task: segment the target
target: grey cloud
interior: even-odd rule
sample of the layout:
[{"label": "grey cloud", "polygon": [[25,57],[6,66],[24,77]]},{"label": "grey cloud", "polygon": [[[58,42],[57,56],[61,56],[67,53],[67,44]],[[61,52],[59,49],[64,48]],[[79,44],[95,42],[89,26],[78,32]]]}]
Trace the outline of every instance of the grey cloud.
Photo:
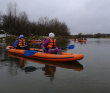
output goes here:
[{"label": "grey cloud", "polygon": [[[46,16],[51,19],[52,18],[58,18],[58,20],[66,23],[70,29],[71,34],[76,34],[81,32],[84,33],[110,33],[110,29],[109,25],[110,21],[110,0],[30,0],[11,0],[12,2],[16,2],[19,8],[19,10],[24,11],[28,14],[29,19],[33,21],[33,20],[36,21],[41,17],[45,17]],[[2,6],[2,10],[3,12],[6,11],[6,7],[10,0],[1,0],[0,6]],[[1,12],[1,8],[0,10]]]}]

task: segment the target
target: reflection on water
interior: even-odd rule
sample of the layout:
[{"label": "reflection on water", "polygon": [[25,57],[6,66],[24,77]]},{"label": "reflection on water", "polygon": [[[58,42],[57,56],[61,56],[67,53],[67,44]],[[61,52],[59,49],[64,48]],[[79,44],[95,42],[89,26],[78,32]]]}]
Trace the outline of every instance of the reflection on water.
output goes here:
[{"label": "reflection on water", "polygon": [[[43,74],[47,77],[51,77],[50,78],[51,83],[54,78],[56,70],[57,71],[56,67],[58,67],[66,69],[73,69],[75,71],[82,71],[83,69],[83,65],[81,65],[78,61],[68,62],[69,63],[65,62],[64,63],[58,62],[60,63],[56,62],[52,62],[40,61],[29,59],[22,57],[17,56],[9,54],[7,55],[11,58],[9,59],[0,60],[3,62],[4,60],[5,62],[8,61],[12,61],[7,63],[9,64],[7,65],[9,69],[8,70],[9,74],[13,75],[17,75],[18,70],[20,69],[20,71],[25,72],[27,74],[29,74],[37,70],[41,70],[40,69],[45,73]],[[38,67],[30,66],[26,66],[27,61],[31,62],[34,63],[32,62],[36,63],[43,64],[46,66],[42,67]]]},{"label": "reflection on water", "polygon": [[[55,76],[55,72],[57,71],[57,67],[63,68],[66,69],[73,69],[75,71],[82,71],[83,69],[83,65],[82,65],[77,61],[66,63],[50,62],[38,61],[34,60],[21,57],[13,55],[9,55],[11,54],[8,55],[9,59],[2,59],[0,63],[5,63],[1,65],[3,66],[7,66],[8,70],[7,68],[9,74],[13,76],[15,76],[19,74],[21,73],[19,72],[22,72],[26,74],[29,74],[38,70],[44,71],[43,72],[45,77],[49,77],[50,79],[51,84],[52,82],[53,81]],[[46,66],[37,67],[29,65],[28,63],[30,63],[28,62],[42,64]],[[28,67],[27,65],[28,64]]]},{"label": "reflection on water", "polygon": [[[70,91],[78,93],[82,93],[82,91],[85,93],[89,92],[92,93],[102,93],[107,92],[105,93],[110,93],[109,86],[110,88],[109,77],[110,79],[109,70],[109,66],[110,64],[109,59],[110,51],[109,53],[110,43],[110,39],[88,39],[86,43],[75,42],[71,40],[66,40],[63,42],[62,40],[57,43],[59,47],[65,47],[69,45],[75,45],[75,48],[71,50],[69,49],[64,50],[64,52],[74,53],[78,53],[80,52],[85,55],[83,60],[81,60],[68,63],[49,62],[43,61],[33,60],[13,55],[8,55],[7,57],[7,53],[4,52],[4,50],[7,45],[11,45],[10,42],[6,43],[0,43],[0,75],[1,73],[0,80],[1,80],[0,85],[1,86],[0,93],[14,93],[12,92],[18,93],[22,92],[27,93],[31,93],[33,90],[33,93],[50,93],[51,91],[54,93],[68,93],[68,91]],[[41,47],[38,45],[34,46],[32,47]]]},{"label": "reflection on water", "polygon": [[88,40],[87,43],[92,44],[92,43],[97,44],[108,44],[106,45],[110,44],[110,39],[103,39],[101,38],[99,39],[92,38]]},{"label": "reflection on water", "polygon": [[35,71],[39,69],[42,69],[42,67],[37,67],[37,68],[33,66],[27,66],[29,67],[25,67],[24,69],[26,73],[26,74],[30,74],[28,73],[31,72]]},{"label": "reflection on water", "polygon": [[42,71],[44,71],[44,75],[47,77],[50,77],[50,82],[52,82],[53,81],[56,69],[56,67],[54,66],[44,65],[46,66],[42,68]]},{"label": "reflection on water", "polygon": [[87,41],[83,42],[77,42],[80,43],[81,45],[86,44]]},{"label": "reflection on water", "polygon": [[[26,59],[27,60],[29,60],[31,62],[43,64],[51,66],[54,66],[68,69],[74,69],[76,71],[82,71],[83,70],[83,66],[77,61],[69,62],[63,62],[65,63],[59,62],[53,62],[41,61],[30,59],[29,59],[22,57],[17,56],[9,54],[10,57],[18,58],[19,59],[20,67],[24,67],[24,63],[26,63]],[[23,66],[21,66],[22,63]],[[24,61],[24,60],[25,60],[25,61]]]}]

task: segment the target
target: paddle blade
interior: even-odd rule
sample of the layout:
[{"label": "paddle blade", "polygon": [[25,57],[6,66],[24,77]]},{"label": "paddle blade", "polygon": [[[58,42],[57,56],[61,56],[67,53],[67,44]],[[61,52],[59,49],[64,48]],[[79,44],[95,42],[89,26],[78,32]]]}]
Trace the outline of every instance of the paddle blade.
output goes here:
[{"label": "paddle blade", "polygon": [[24,72],[32,72],[36,70],[38,68],[31,66],[27,67],[26,66],[24,70],[26,71]]},{"label": "paddle blade", "polygon": [[71,45],[66,48],[70,49],[74,49],[74,45]]},{"label": "paddle blade", "polygon": [[28,50],[24,52],[24,55],[27,56],[31,56],[39,51],[32,50]]}]

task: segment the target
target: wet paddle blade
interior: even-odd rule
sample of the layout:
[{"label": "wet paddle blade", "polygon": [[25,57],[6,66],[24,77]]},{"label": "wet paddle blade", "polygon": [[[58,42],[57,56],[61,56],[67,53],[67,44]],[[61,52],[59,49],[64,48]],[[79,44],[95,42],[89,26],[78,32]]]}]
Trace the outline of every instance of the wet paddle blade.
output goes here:
[{"label": "wet paddle blade", "polygon": [[70,49],[74,49],[74,45],[71,45],[66,48]]}]

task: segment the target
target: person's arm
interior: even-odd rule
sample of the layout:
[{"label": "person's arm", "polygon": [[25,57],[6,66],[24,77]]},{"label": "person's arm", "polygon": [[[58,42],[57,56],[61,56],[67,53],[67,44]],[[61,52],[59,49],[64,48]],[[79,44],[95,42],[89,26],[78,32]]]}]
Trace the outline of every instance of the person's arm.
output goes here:
[{"label": "person's arm", "polygon": [[[53,47],[58,48],[55,41],[55,46]],[[55,40],[56,41],[56,40]]]},{"label": "person's arm", "polygon": [[16,48],[17,44],[18,46],[19,40],[16,40],[13,45],[14,48]]},{"label": "person's arm", "polygon": [[55,42],[55,48],[58,48],[56,44]]},{"label": "person's arm", "polygon": [[43,42],[45,43],[42,43],[41,47],[44,48],[45,48],[45,47],[50,41],[50,39],[48,38]]}]

